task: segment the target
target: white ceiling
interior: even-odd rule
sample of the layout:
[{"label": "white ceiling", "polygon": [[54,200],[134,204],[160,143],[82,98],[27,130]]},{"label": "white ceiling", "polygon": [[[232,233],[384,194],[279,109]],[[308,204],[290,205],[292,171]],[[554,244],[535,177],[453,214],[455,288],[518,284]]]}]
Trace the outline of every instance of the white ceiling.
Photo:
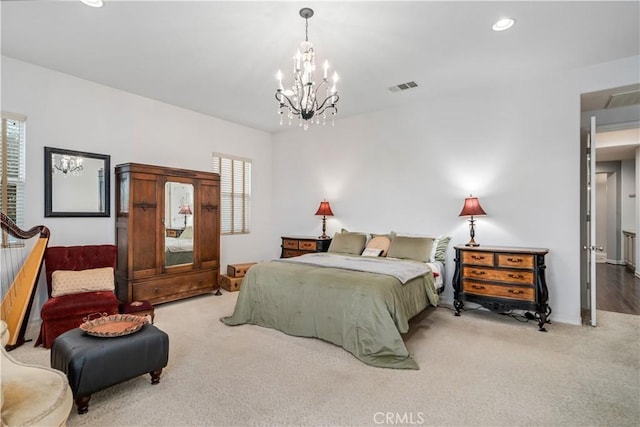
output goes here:
[{"label": "white ceiling", "polygon": [[[3,1],[0,6],[2,54],[130,92],[270,132],[279,131],[274,94],[276,87],[275,72],[281,69],[290,83],[292,56],[304,35],[304,21],[297,12],[306,5],[316,12],[309,22],[309,40],[314,43],[318,65],[327,59],[340,73],[338,115],[342,117],[429,98],[439,93],[532,78],[545,73],[608,61],[640,54],[640,1],[614,2],[520,2],[364,2],[326,2],[106,1],[104,7],[96,10],[77,1]],[[501,16],[512,16],[517,22],[511,30],[501,33],[491,32],[491,25]],[[419,88],[393,94],[388,87],[414,80]]]}]

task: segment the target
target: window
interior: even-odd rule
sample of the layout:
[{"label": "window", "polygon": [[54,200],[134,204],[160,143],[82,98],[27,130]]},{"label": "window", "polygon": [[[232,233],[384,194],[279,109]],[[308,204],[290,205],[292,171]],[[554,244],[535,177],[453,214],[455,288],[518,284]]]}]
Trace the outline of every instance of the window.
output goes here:
[{"label": "window", "polygon": [[251,160],[219,153],[213,153],[213,171],[220,174],[221,178],[221,234],[245,234],[250,232],[251,206]]},{"label": "window", "polygon": [[1,187],[0,210],[16,222],[17,225],[24,226],[24,192],[25,170],[25,125],[26,117],[15,114],[2,112],[2,144],[0,152],[0,179]]}]

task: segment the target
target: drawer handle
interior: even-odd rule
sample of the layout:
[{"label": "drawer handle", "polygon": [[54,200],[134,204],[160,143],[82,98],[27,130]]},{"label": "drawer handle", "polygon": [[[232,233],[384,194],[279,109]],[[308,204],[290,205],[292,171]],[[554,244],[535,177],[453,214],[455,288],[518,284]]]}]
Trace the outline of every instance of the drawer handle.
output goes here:
[{"label": "drawer handle", "polygon": [[485,256],[471,255],[471,258],[475,260],[484,260],[485,258]]},{"label": "drawer handle", "polygon": [[158,294],[160,293],[160,289],[159,288],[155,288],[154,291],[157,295]]},{"label": "drawer handle", "polygon": [[525,277],[521,274],[508,274],[508,277],[514,279],[524,279]]},{"label": "drawer handle", "polygon": [[521,263],[525,260],[522,258],[507,258],[508,261],[514,263]]},{"label": "drawer handle", "polygon": [[524,294],[524,291],[520,290],[509,289],[509,293],[518,295],[520,294]]},{"label": "drawer handle", "polygon": [[479,285],[472,285],[470,286],[474,289],[483,290],[481,289],[486,289],[485,286]]},{"label": "drawer handle", "polygon": [[473,270],[472,269],[471,274],[482,276],[480,275],[484,275],[487,273],[484,271],[479,271]]}]

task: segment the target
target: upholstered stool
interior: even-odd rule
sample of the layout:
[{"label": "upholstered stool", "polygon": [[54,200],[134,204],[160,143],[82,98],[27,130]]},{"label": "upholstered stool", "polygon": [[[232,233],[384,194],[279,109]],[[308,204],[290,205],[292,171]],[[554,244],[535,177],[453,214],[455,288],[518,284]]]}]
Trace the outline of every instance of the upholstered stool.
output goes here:
[{"label": "upholstered stool", "polygon": [[151,384],[158,384],[162,370],[168,363],[169,340],[167,334],[153,325],[146,324],[139,331],[126,336],[107,338],[92,336],[77,328],[64,333],[56,338],[51,349],[51,367],[66,373],[77,407],[78,414],[83,414],[87,412],[92,393],[143,374],[147,373],[151,374]]},{"label": "upholstered stool", "polygon": [[143,300],[135,301],[124,303],[119,304],[119,313],[124,314],[129,314],[141,316],[149,316],[151,323],[154,323],[154,317],[155,317],[153,305],[149,301]]}]

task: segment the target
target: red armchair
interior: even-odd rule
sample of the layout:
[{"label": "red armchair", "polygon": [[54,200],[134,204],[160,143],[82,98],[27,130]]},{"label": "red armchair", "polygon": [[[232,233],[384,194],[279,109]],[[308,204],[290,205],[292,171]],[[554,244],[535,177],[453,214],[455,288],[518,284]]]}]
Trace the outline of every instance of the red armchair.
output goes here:
[{"label": "red armchair", "polygon": [[36,346],[42,343],[44,348],[50,348],[55,338],[65,332],[79,326],[88,315],[99,313],[118,314],[118,300],[113,291],[95,291],[51,297],[52,287],[52,273],[57,270],[82,270],[105,267],[112,267],[115,272],[117,247],[113,245],[89,245],[85,246],[50,247],[46,249],[45,258],[46,275],[49,299],[43,305],[41,311],[42,325]]}]

